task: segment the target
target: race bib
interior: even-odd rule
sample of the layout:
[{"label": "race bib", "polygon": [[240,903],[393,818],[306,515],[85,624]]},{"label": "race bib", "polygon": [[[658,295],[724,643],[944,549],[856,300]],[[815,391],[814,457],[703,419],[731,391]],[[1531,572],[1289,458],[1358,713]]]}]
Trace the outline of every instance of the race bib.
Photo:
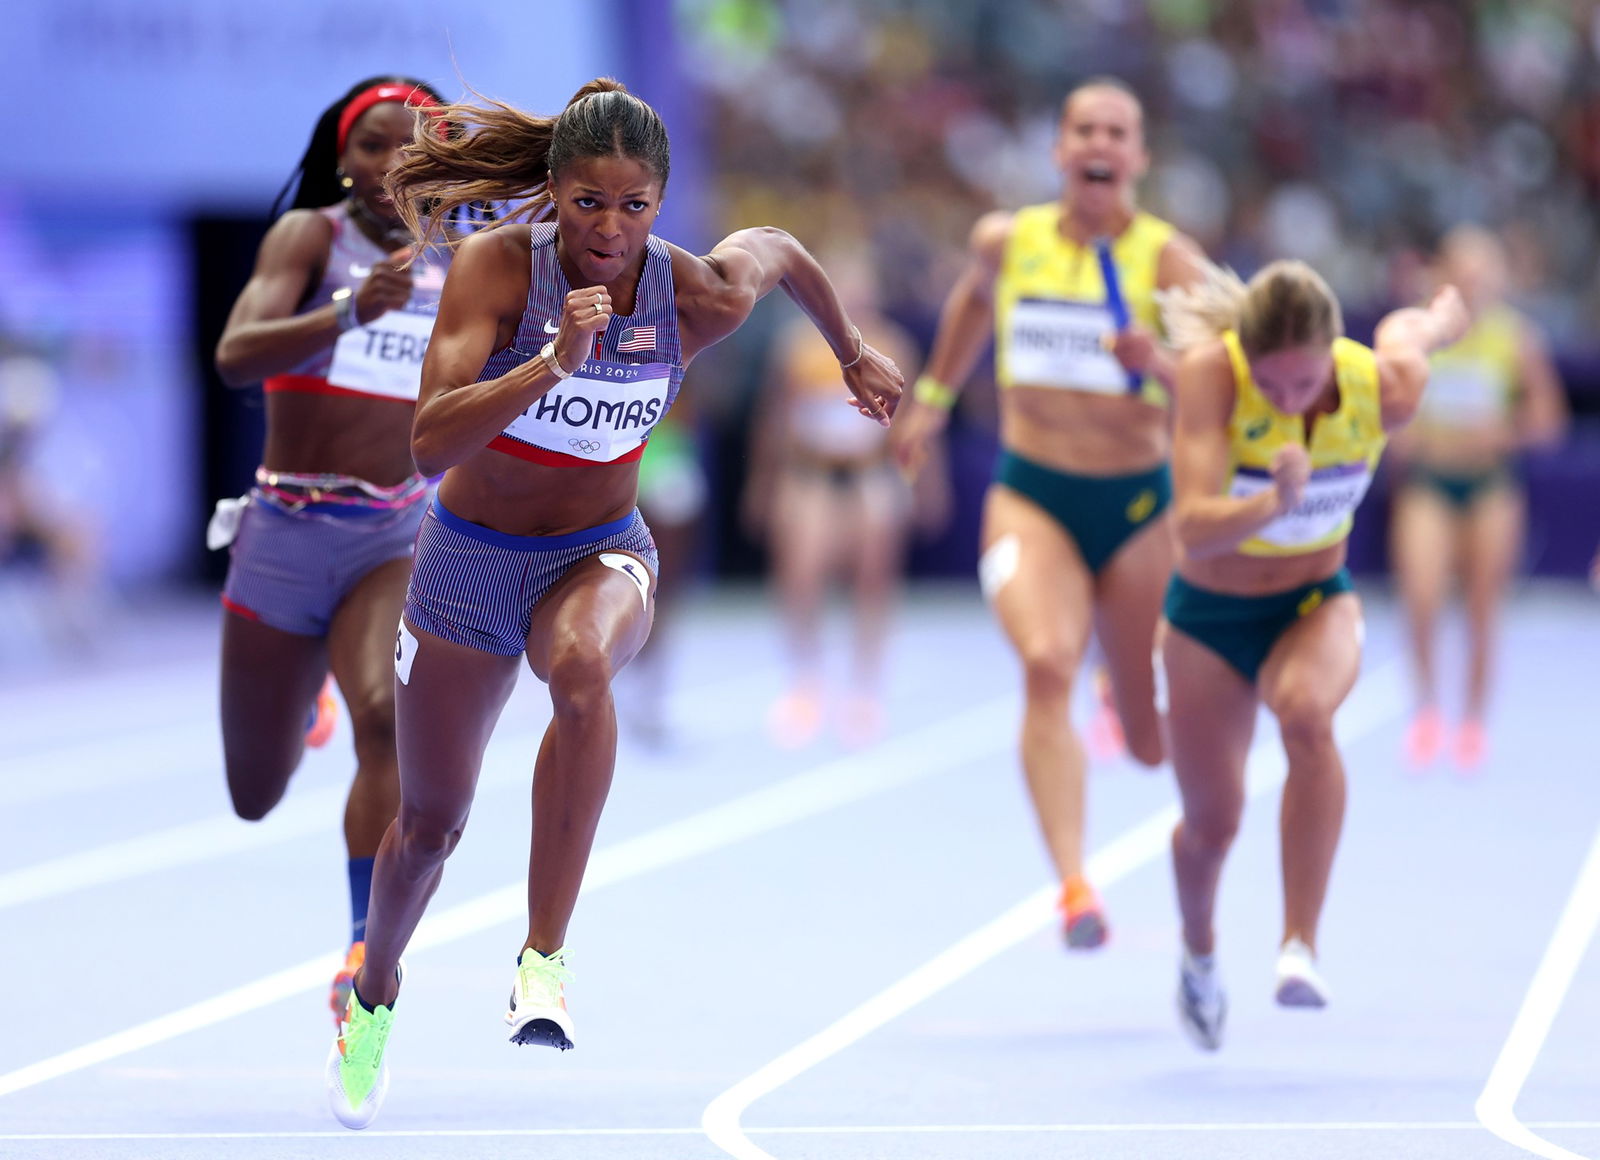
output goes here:
[{"label": "race bib", "polygon": [[1499,379],[1486,368],[1463,363],[1436,368],[1431,373],[1421,401],[1422,415],[1429,424],[1443,427],[1474,428],[1492,425],[1503,419],[1505,403]]},{"label": "race bib", "polygon": [[[1370,485],[1372,474],[1365,462],[1316,469],[1311,474],[1300,503],[1293,509],[1279,516],[1252,537],[1279,547],[1292,548],[1314,545],[1336,534],[1345,520],[1352,516]],[[1274,487],[1270,473],[1262,470],[1242,468],[1234,475],[1229,494],[1238,498],[1247,498]]]},{"label": "race bib", "polygon": [[368,323],[344,332],[336,342],[327,378],[333,385],[381,396],[415,401],[419,393],[421,368],[435,319],[435,314],[393,310]]},{"label": "race bib", "polygon": [[609,462],[639,447],[665,412],[671,369],[666,363],[622,364],[588,360],[569,379],[559,382],[503,430],[505,435],[541,448],[601,463]]},{"label": "race bib", "polygon": [[1099,305],[1057,300],[1024,299],[1017,302],[1010,313],[1007,352],[1008,368],[1011,380],[1016,385],[1070,389],[1109,394],[1124,394],[1130,392],[1129,372],[1102,347],[1102,339],[1116,330],[1108,308]]}]

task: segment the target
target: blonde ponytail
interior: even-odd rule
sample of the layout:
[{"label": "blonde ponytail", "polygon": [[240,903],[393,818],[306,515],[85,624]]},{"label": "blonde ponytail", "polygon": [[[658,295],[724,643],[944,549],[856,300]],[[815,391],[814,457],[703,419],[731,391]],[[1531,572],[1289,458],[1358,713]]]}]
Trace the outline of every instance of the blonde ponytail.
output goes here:
[{"label": "blonde ponytail", "polygon": [[1341,307],[1327,282],[1306,263],[1295,260],[1278,260],[1267,265],[1246,284],[1232,270],[1204,261],[1202,281],[1191,287],[1176,287],[1156,293],[1169,343],[1180,350],[1217,339],[1224,331],[1235,330],[1246,353],[1255,356],[1303,345],[1326,343],[1344,334]]},{"label": "blonde ponytail", "polygon": [[1182,350],[1216,340],[1223,332],[1238,328],[1248,294],[1246,285],[1231,268],[1219,266],[1205,259],[1201,259],[1202,279],[1196,285],[1157,291],[1155,295],[1168,341],[1175,349]]}]

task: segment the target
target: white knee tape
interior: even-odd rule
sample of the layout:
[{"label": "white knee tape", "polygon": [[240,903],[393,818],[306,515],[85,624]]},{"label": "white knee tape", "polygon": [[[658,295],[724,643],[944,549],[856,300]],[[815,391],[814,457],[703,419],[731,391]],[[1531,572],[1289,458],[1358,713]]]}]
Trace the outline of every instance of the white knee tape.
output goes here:
[{"label": "white knee tape", "polygon": [[395,654],[395,672],[401,684],[408,685],[412,667],[418,648],[418,640],[402,621],[398,625]]},{"label": "white knee tape", "polygon": [[650,578],[649,572],[637,558],[627,554],[607,552],[599,555],[599,561],[604,565],[620,572],[629,577],[637,586],[643,606],[648,609],[649,600]]},{"label": "white knee tape", "polygon": [[985,599],[992,601],[1003,587],[1013,578],[1018,569],[1020,558],[1020,539],[1015,533],[1002,536],[983,553],[979,562],[980,589]]}]

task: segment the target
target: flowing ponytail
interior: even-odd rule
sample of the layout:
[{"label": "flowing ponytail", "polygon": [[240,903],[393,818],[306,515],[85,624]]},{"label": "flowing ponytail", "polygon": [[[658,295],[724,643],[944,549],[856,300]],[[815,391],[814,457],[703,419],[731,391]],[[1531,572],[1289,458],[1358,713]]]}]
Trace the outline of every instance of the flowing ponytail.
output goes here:
[{"label": "flowing ponytail", "polygon": [[1202,258],[1202,279],[1195,285],[1157,291],[1155,297],[1160,307],[1163,325],[1169,342],[1175,349],[1182,350],[1214,340],[1227,330],[1237,329],[1248,294],[1248,288],[1231,268],[1219,266]]},{"label": "flowing ponytail", "polygon": [[1344,333],[1342,310],[1328,283],[1307,264],[1293,260],[1280,260],[1263,267],[1246,285],[1233,270],[1204,261],[1202,280],[1193,287],[1176,287],[1157,293],[1169,342],[1179,351],[1217,339],[1224,331],[1235,330],[1247,355],[1262,355],[1297,346],[1330,342]]},{"label": "flowing ponytail", "polygon": [[553,201],[550,178],[575,159],[616,155],[636,158],[650,167],[664,187],[670,162],[665,129],[655,111],[611,78],[595,78],[577,91],[559,117],[539,117],[487,97],[485,105],[451,104],[437,111],[437,118],[456,129],[449,138],[421,130],[384,182],[405,225],[425,246],[441,233],[443,223],[476,206],[493,206],[492,221],[540,220],[549,214]]}]

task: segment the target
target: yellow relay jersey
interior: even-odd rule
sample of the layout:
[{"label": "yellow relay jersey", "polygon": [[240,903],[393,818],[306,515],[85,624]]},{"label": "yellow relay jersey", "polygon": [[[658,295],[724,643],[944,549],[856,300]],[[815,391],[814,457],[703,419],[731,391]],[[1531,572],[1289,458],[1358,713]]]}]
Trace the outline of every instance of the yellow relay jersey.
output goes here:
[{"label": "yellow relay jersey", "polygon": [[1506,306],[1482,313],[1462,339],[1430,357],[1430,377],[1422,398],[1417,421],[1424,427],[1444,429],[1476,429],[1496,426],[1509,420],[1519,385],[1519,360],[1523,322],[1518,314]]},{"label": "yellow relay jersey", "polygon": [[[1101,346],[1102,337],[1115,329],[1106,301],[1106,288],[1096,251],[1060,234],[1061,205],[1050,203],[1016,210],[995,290],[996,369],[998,385],[1055,388],[1116,395],[1131,394],[1158,405],[1167,405],[1166,389],[1149,376],[1132,389],[1127,371]],[[1131,319],[1159,334],[1159,314],[1154,298],[1160,254],[1176,230],[1171,224],[1140,211],[1110,246],[1121,290]]]},{"label": "yellow relay jersey", "polygon": [[[1303,555],[1336,544],[1348,536],[1355,511],[1369,487],[1388,437],[1383,430],[1376,358],[1371,349],[1344,337],[1331,344],[1340,401],[1334,413],[1315,416],[1310,443],[1311,476],[1299,505],[1275,519],[1237,549],[1251,556]],[[1304,417],[1280,413],[1257,388],[1235,331],[1222,335],[1233,369],[1236,397],[1229,428],[1231,472],[1227,493],[1244,498],[1273,487],[1270,469],[1275,452],[1289,442],[1305,444]]]}]

